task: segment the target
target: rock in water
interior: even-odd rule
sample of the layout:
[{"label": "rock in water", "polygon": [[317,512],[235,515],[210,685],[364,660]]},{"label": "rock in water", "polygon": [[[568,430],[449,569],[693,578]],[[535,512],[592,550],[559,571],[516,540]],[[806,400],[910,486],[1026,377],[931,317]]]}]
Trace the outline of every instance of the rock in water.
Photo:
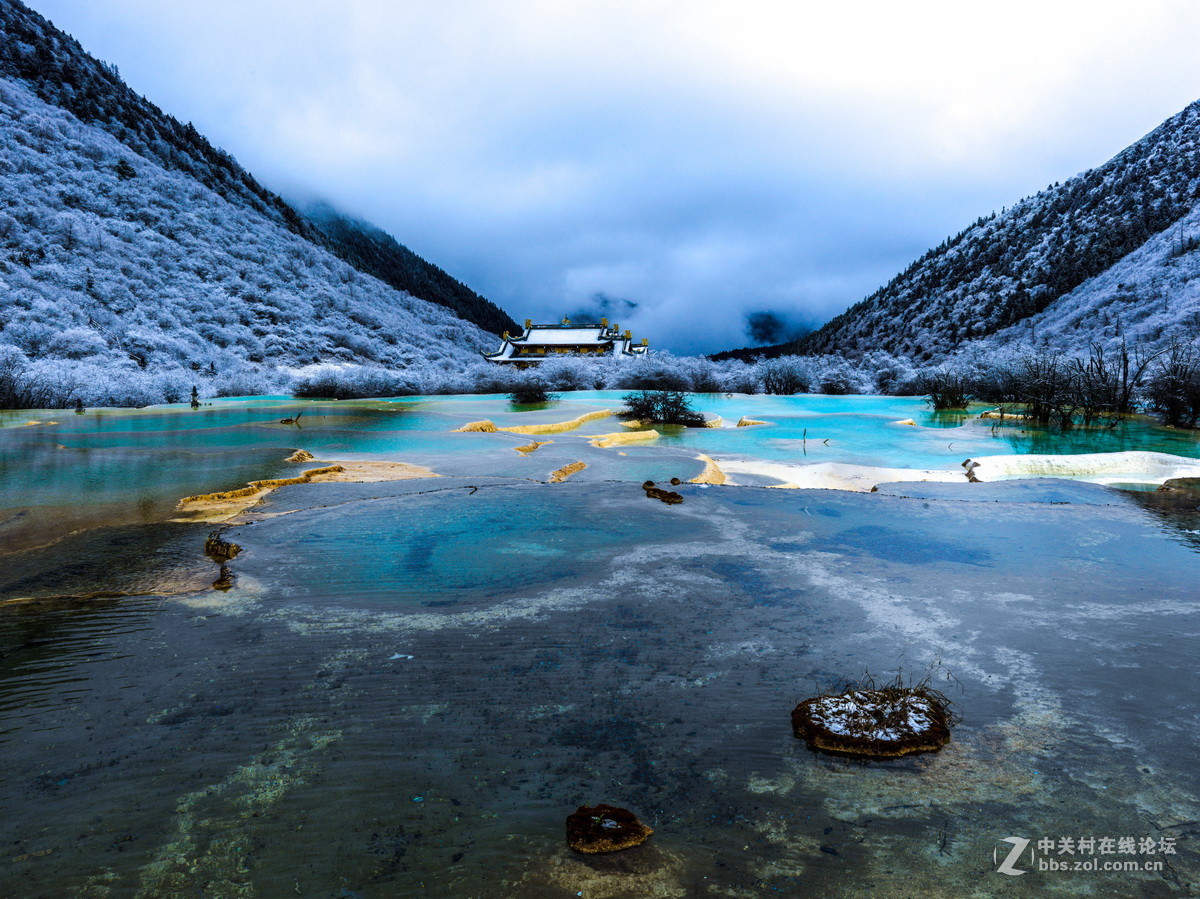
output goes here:
[{"label": "rock in water", "polygon": [[241,550],[240,545],[224,540],[220,531],[213,531],[207,537],[204,548],[205,553],[212,559],[217,562],[223,563],[233,559]]},{"label": "rock in water", "polygon": [[791,713],[794,735],[805,740],[809,749],[835,755],[871,760],[895,758],[918,753],[937,751],[949,742],[951,719],[944,697],[934,691],[921,687],[910,688],[890,686],[879,689],[863,689],[814,697],[799,704]]},{"label": "rock in water", "polygon": [[573,850],[587,854],[607,853],[627,849],[640,845],[653,833],[652,829],[641,823],[633,813],[625,809],[602,803],[593,807],[581,806],[566,819],[566,831],[568,844]]},{"label": "rock in water", "polygon": [[658,499],[667,504],[679,504],[683,502],[683,496],[677,492],[665,490],[654,486],[644,487],[647,498]]},{"label": "rock in water", "polygon": [[1166,480],[1157,488],[1158,492],[1185,491],[1183,490],[1200,491],[1200,478],[1172,478]]}]

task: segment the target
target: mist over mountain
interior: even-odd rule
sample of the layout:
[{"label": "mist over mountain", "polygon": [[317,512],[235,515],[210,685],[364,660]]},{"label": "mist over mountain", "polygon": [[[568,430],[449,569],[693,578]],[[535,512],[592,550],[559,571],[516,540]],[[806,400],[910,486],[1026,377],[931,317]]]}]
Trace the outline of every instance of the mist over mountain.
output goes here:
[{"label": "mist over mountain", "polygon": [[369,274],[397,289],[444,306],[463,318],[494,334],[516,329],[516,323],[507,313],[435,265],[421,258],[384,231],[369,223],[343,214],[326,202],[312,202],[298,207],[307,221],[318,231],[325,245],[362,272]]},{"label": "mist over mountain", "polygon": [[997,214],[986,215],[929,251],[880,289],[812,333],[775,346],[729,351],[713,358],[772,357],[791,354],[838,354],[856,358],[869,351],[885,351],[917,360],[936,360],[954,354],[986,352],[989,347],[1037,344],[1068,352],[1132,337],[1150,345],[1197,334],[1200,304],[1200,104],[1192,104],[1103,165],[1047,189]]}]

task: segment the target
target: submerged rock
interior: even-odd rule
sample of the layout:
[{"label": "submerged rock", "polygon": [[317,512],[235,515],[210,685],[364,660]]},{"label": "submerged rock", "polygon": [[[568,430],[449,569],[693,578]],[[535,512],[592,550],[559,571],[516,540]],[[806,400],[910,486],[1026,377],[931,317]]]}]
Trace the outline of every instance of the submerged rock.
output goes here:
[{"label": "submerged rock", "polygon": [[239,544],[223,540],[220,530],[209,533],[205,543],[204,548],[205,554],[215,561],[223,563],[233,559],[242,550]]},{"label": "submerged rock", "polygon": [[654,831],[645,825],[631,812],[625,809],[602,803],[593,807],[581,806],[566,819],[566,832],[568,845],[575,851],[587,854],[615,852],[641,845]]},{"label": "submerged rock", "polygon": [[1183,490],[1200,491],[1200,478],[1192,477],[1184,477],[1180,478],[1171,478],[1164,481],[1158,488],[1158,492],[1185,491]]},{"label": "submerged rock", "polygon": [[891,686],[878,689],[855,690],[811,698],[799,704],[792,712],[793,735],[806,741],[809,749],[835,755],[870,760],[886,759],[939,750],[949,742],[951,720],[946,701],[935,691],[920,686],[910,688]]}]

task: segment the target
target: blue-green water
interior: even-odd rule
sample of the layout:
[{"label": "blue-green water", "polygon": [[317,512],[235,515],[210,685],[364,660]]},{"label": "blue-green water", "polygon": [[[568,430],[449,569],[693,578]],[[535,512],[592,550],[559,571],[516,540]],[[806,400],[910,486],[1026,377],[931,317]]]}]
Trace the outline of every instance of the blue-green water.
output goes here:
[{"label": "blue-green water", "polygon": [[[586,436],[622,430],[616,418],[589,421],[575,431],[536,438],[554,442],[526,459],[511,449],[534,438],[514,434],[454,433],[454,429],[471,420],[490,419],[500,426],[561,421],[601,409],[620,409],[622,391],[569,393],[543,410],[517,412],[503,396],[436,397],[344,402],[293,400],[283,397],[218,400],[195,411],[184,405],[135,410],[0,414],[0,535],[11,548],[26,546],[84,526],[157,521],[169,517],[183,496],[234,489],[250,480],[292,476],[298,469],[282,460],[300,447],[320,458],[400,460],[428,466],[445,475],[545,478],[558,466],[584,460],[590,466],[582,478],[631,481],[691,477],[699,472],[698,453],[800,463],[842,462],[894,468],[955,470],[966,457],[1002,453],[1083,453],[1142,449],[1200,458],[1197,434],[1158,428],[1145,421],[1130,421],[1116,429],[1045,433],[1012,424],[992,427],[974,416],[933,414],[919,398],[809,395],[791,397],[695,395],[697,409],[732,424],[743,416],[771,423],[755,427],[708,429],[665,428],[655,445],[596,450],[587,444]],[[280,422],[299,415],[297,425]]]}]

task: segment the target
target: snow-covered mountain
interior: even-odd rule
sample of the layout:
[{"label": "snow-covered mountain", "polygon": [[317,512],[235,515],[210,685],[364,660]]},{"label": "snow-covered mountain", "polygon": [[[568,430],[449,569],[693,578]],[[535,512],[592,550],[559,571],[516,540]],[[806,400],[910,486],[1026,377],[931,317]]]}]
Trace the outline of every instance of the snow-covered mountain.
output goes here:
[{"label": "snow-covered mountain", "polygon": [[1025,199],[999,214],[988,215],[924,255],[888,284],[814,332],[789,344],[725,354],[738,356],[835,353],[856,357],[874,349],[923,360],[1037,343],[1068,351],[1085,349],[1089,342],[1106,343],[1133,336],[1155,344],[1196,334],[1200,314],[1200,105],[1197,101],[1103,165]]},{"label": "snow-covered mountain", "polygon": [[[127,88],[112,69],[86,55],[75,42],[17,2],[0,0],[0,117],[0,362],[18,360],[116,381],[136,375],[190,384],[198,375],[219,379],[320,362],[376,364],[397,370],[474,356],[476,350],[493,348],[495,338],[459,315],[506,322],[504,313],[371,227],[325,211],[320,228],[258,183],[231,158]],[[395,288],[407,278],[457,303],[455,311]],[[365,238],[377,249],[373,261],[360,259]],[[325,234],[331,220],[344,222],[336,241]]]}]

